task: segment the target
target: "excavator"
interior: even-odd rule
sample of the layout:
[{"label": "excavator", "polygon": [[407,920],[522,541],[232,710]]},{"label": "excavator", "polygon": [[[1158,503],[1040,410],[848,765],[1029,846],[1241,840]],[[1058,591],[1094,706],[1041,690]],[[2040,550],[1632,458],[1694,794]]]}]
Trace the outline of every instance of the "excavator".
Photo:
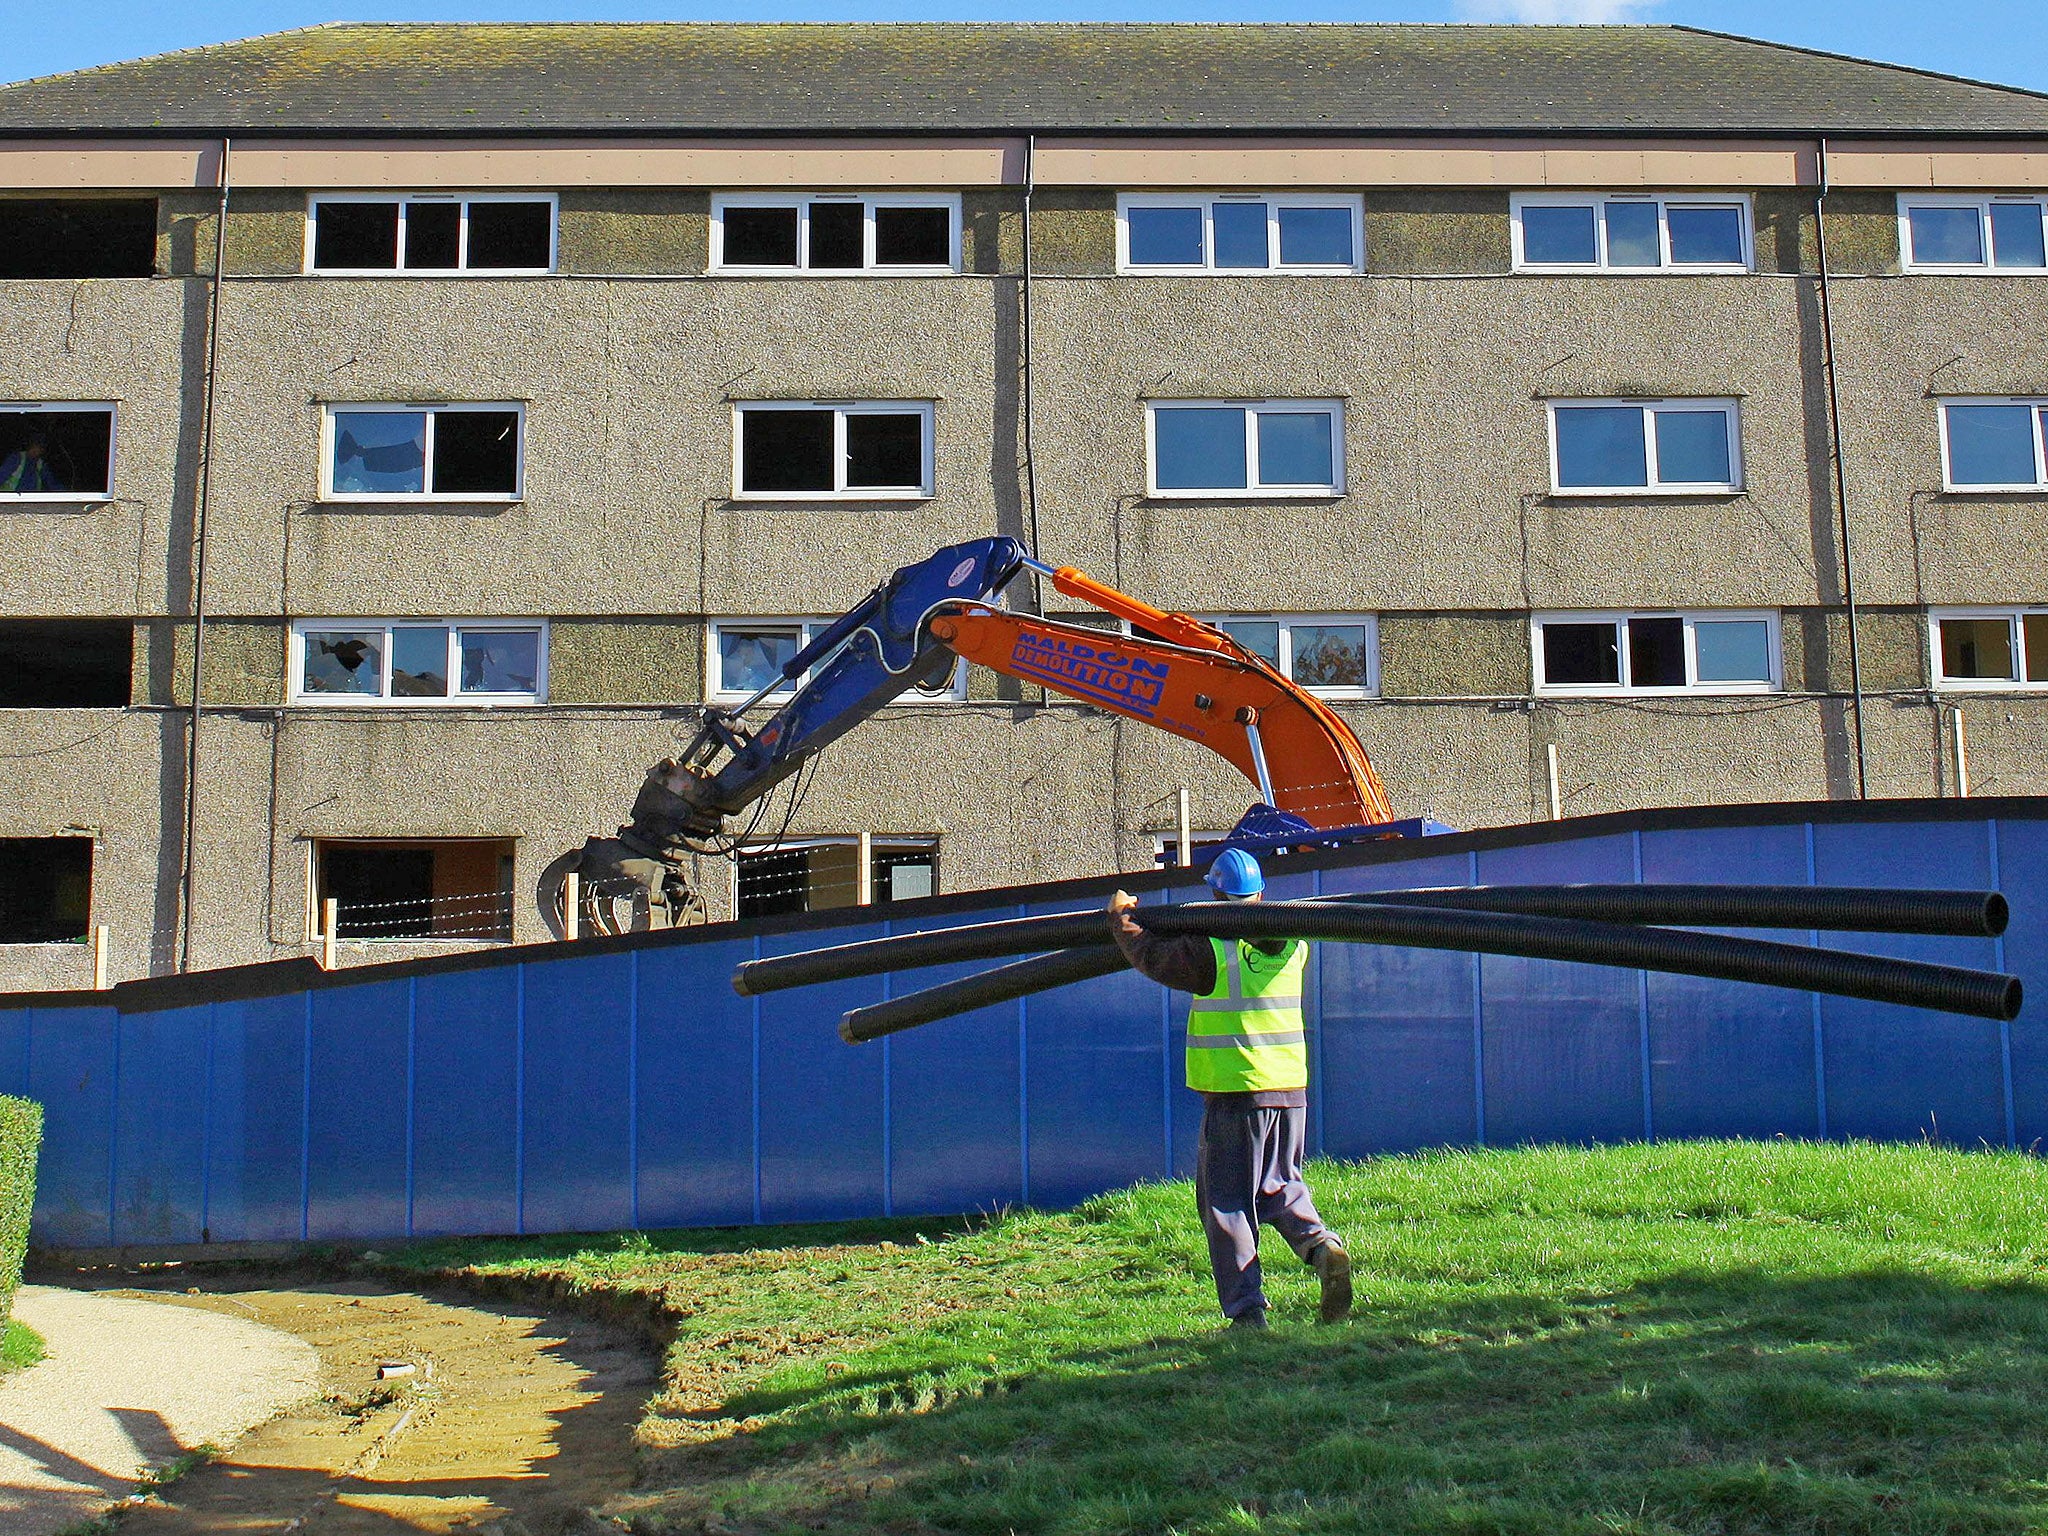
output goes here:
[{"label": "excavator", "polygon": [[[705,906],[684,875],[690,855],[733,853],[758,826],[769,795],[841,736],[914,688],[940,685],[962,659],[1202,744],[1241,771],[1260,795],[1230,839],[1267,848],[1435,829],[1433,824],[1395,823],[1383,785],[1353,731],[1332,709],[1227,634],[1184,614],[1160,610],[1070,568],[1046,566],[1008,536],[954,544],[897,571],[782,665],[776,677],[732,708],[711,707],[683,751],[649,768],[626,825],[551,864],[539,893],[544,914],[561,930],[566,872],[577,874],[578,931],[614,933],[703,922]],[[994,598],[1027,570],[1047,579],[1056,592],[1125,622],[1128,634],[1009,611]],[[788,695],[763,719],[749,719],[778,694]]]}]

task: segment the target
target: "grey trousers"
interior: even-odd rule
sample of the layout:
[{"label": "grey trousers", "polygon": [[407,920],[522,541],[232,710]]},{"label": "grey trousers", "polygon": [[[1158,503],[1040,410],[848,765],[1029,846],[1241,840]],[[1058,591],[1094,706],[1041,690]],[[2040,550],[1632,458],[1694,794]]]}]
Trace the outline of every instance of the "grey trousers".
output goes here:
[{"label": "grey trousers", "polygon": [[1258,1253],[1259,1223],[1271,1224],[1305,1263],[1329,1236],[1302,1175],[1306,1109],[1240,1107],[1211,1100],[1206,1105],[1198,1139],[1197,1197],[1221,1309],[1228,1319],[1267,1308]]}]

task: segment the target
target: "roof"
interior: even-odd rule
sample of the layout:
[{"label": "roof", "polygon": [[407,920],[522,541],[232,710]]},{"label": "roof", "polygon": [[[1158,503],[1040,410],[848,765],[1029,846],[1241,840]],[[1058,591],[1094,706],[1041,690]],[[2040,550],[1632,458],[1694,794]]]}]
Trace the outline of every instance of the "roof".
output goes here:
[{"label": "roof", "polygon": [[430,133],[1151,132],[2048,134],[2048,95],[1676,26],[499,23],[331,24],[0,86],[0,133]]}]

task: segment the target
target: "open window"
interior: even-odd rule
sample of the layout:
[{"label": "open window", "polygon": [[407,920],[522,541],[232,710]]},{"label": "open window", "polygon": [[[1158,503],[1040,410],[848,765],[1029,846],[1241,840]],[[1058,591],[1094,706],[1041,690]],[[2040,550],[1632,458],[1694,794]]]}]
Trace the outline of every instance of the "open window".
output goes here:
[{"label": "open window", "polygon": [[749,275],[843,274],[918,275],[958,272],[960,265],[960,198],[944,194],[751,194],[714,197],[712,215],[711,270]]},{"label": "open window", "polygon": [[539,703],[546,699],[547,625],[534,620],[297,620],[291,634],[290,695],[294,704],[482,705]]},{"label": "open window", "polygon": [[308,933],[318,937],[327,900],[337,902],[335,937],[344,940],[511,940],[515,841],[480,838],[416,840],[351,839],[321,840],[313,845],[314,902]]},{"label": "open window", "polygon": [[0,944],[30,944],[74,941],[86,938],[90,927],[93,841],[85,836],[0,838]]},{"label": "open window", "polygon": [[[784,840],[773,846],[738,850],[735,867],[737,917],[746,919],[862,905],[861,839],[843,836]],[[870,838],[867,901],[877,906],[937,893],[937,846],[932,838]]]},{"label": "open window", "polygon": [[0,279],[150,277],[154,274],[157,230],[157,202],[154,197],[0,198]]},{"label": "open window", "polygon": [[2033,608],[1934,609],[1930,614],[1932,648],[1936,685],[1946,689],[2007,690],[2048,690],[2048,609]]},{"label": "open window", "polygon": [[531,195],[350,195],[318,195],[309,202],[306,253],[306,271],[347,275],[526,274],[551,272],[555,264],[556,199]]},{"label": "open window", "polygon": [[1547,613],[1532,618],[1536,691],[1540,694],[1708,694],[1773,692],[1781,685],[1778,613],[1711,610],[1694,613]]},{"label": "open window", "polygon": [[0,404],[0,502],[35,500],[66,501],[107,497],[112,484],[115,407],[112,403],[38,403]]},{"label": "open window", "polygon": [[858,402],[852,403],[760,402],[735,405],[735,496],[744,499],[921,499],[933,496],[933,406],[926,402]]},{"label": "open window", "polygon": [[523,407],[516,404],[414,405],[352,404],[325,407],[322,494],[324,499],[396,501],[518,499],[523,493]]},{"label": "open window", "polygon": [[131,703],[133,628],[127,620],[36,619],[0,619],[0,709],[121,708]]}]

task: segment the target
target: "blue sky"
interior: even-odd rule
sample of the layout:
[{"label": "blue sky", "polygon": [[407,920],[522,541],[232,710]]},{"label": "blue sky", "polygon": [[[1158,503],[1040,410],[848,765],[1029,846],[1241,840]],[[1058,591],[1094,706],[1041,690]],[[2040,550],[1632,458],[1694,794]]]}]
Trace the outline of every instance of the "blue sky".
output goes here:
[{"label": "blue sky", "polygon": [[[1822,0],[1415,0],[1374,6],[1323,0],[1123,0],[786,0],[768,7],[755,0],[699,0],[690,4],[636,4],[629,0],[393,0],[363,6],[336,0],[214,0],[209,3],[115,0],[59,7],[30,0],[8,0],[13,13],[0,79],[17,79],[328,20],[885,20],[1344,21],[1637,21],[1682,23],[2048,91],[2048,36],[2039,0],[1860,0],[1852,5]],[[61,13],[62,25],[31,25]]]}]

